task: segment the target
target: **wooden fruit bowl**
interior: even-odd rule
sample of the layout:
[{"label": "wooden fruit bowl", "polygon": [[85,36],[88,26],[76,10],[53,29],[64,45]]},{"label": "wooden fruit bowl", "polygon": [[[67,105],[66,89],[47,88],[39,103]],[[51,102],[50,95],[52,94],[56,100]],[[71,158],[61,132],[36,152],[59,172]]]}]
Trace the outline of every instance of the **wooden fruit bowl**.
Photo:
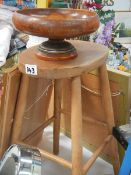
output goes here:
[{"label": "wooden fruit bowl", "polygon": [[59,56],[61,60],[65,59],[69,59],[73,58],[77,55],[76,50],[69,42],[63,40],[67,39],[80,36],[85,34],[89,34],[96,31],[98,29],[99,25],[99,20],[98,15],[94,12],[86,10],[72,9],[51,9],[49,8],[45,9],[41,9],[37,8],[35,9],[25,9],[16,11],[13,16],[13,22],[16,28],[17,29],[25,33],[33,35],[38,36],[49,38],[49,41],[42,43],[42,44],[39,48],[39,52],[38,54],[41,59],[51,59],[59,60]]}]

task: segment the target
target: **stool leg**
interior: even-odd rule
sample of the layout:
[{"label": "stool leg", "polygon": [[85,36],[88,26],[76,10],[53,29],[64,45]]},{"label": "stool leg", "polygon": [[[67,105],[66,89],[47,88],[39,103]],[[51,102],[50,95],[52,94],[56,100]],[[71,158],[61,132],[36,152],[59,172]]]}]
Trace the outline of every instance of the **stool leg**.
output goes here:
[{"label": "stool leg", "polygon": [[22,80],[21,81],[19,93],[17,102],[16,107],[15,117],[13,125],[12,138],[11,138],[12,143],[18,143],[16,142],[20,141],[20,135],[22,126],[23,118],[25,110],[27,98],[28,89],[29,85],[29,76],[23,74],[22,76]]},{"label": "stool leg", "polygon": [[76,77],[72,79],[72,85],[71,106],[71,128],[72,146],[72,175],[82,175],[82,112],[81,89],[81,82],[80,77]]},{"label": "stool leg", "polygon": [[[112,134],[112,129],[115,124],[114,121],[114,117],[112,105],[112,101],[111,96],[109,83],[108,76],[107,72],[106,65],[104,65],[99,68],[100,76],[101,91],[102,97],[102,101],[103,105],[106,118],[107,122],[107,126],[109,131],[109,134]],[[111,143],[112,152],[113,158],[113,164],[115,173],[117,174],[120,166],[119,159],[117,143],[115,139],[113,139]]]},{"label": "stool leg", "polygon": [[61,108],[61,97],[62,91],[61,80],[55,80],[54,83],[54,115],[55,119],[54,119],[53,134],[53,153],[57,155],[59,152],[59,142],[60,126],[60,118],[61,110],[60,112]]}]

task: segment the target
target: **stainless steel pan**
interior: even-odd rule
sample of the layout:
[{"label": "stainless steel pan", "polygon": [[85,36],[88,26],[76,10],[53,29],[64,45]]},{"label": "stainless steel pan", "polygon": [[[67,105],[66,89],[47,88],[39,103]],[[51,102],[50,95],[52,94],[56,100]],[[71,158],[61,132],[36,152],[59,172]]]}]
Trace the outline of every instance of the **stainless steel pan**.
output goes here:
[{"label": "stainless steel pan", "polygon": [[41,157],[39,151],[35,149],[29,148],[19,145],[12,145],[5,153],[1,161],[0,162],[0,175],[41,175]]}]

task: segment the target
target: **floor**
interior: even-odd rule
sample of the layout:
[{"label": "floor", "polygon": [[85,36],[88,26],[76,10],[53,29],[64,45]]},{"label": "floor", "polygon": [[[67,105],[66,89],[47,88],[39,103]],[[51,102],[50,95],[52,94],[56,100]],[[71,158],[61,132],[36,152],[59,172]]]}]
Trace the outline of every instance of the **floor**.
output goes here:
[{"label": "floor", "polygon": [[[43,159],[42,171],[42,175],[71,175],[70,170],[67,169],[59,165],[58,164],[48,160]],[[100,158],[98,158],[94,164],[93,166],[88,173],[88,175],[114,175],[113,170],[113,169],[112,165],[106,162]],[[70,160],[71,147],[71,143],[70,139],[62,134],[61,133],[60,140],[60,156],[68,160]],[[52,128],[51,126],[47,128],[44,133],[44,145],[45,149],[51,152],[52,148]],[[83,147],[84,162],[90,157],[92,153],[86,149],[84,148]],[[41,144],[43,143],[39,143],[39,146],[43,145]]]}]

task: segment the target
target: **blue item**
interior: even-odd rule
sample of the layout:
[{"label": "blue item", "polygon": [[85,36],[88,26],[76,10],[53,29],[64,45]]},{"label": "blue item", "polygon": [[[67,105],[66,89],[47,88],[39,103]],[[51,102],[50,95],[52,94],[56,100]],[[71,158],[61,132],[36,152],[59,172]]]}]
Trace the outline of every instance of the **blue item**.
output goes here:
[{"label": "blue item", "polygon": [[126,152],[125,150],[125,155],[123,161],[119,172],[118,175],[131,175],[131,138],[128,142],[128,146]]},{"label": "blue item", "polygon": [[20,1],[16,0],[2,0],[1,2],[0,0],[0,4],[1,4],[9,6],[17,7],[21,9],[24,8],[33,8],[37,5],[35,5],[35,0],[18,0]]}]

